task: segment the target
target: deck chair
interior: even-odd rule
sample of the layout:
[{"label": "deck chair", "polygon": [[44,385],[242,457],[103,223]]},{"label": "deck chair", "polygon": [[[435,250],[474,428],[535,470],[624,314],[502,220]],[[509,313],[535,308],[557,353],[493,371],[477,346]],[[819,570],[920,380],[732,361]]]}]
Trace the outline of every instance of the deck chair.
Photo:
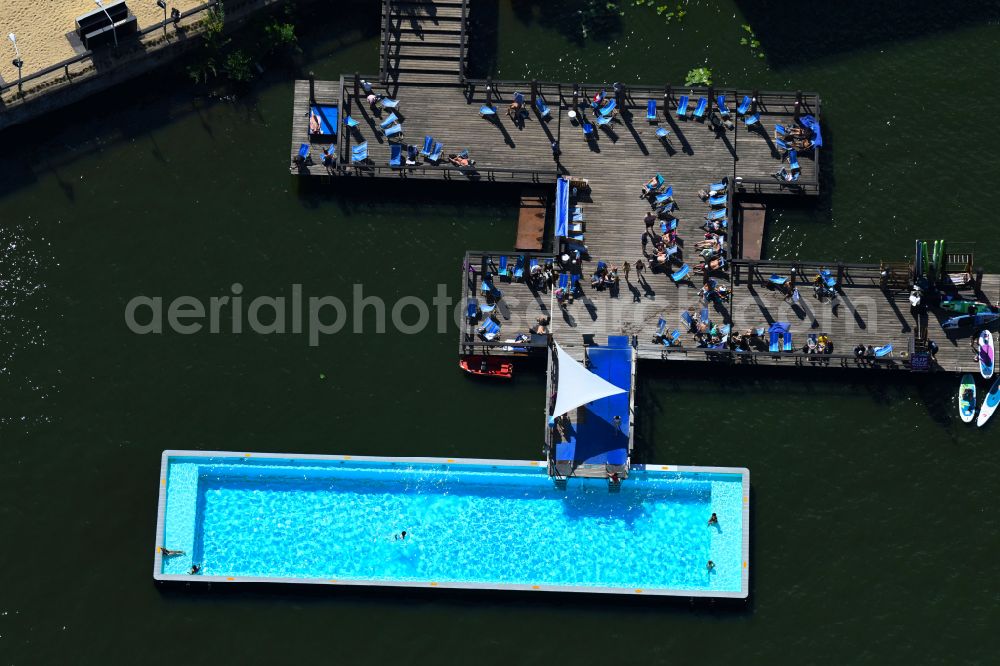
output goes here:
[{"label": "deck chair", "polygon": [[694,118],[698,119],[703,118],[706,112],[708,105],[708,99],[705,97],[701,97],[698,101],[697,105],[693,113]]},{"label": "deck chair", "polygon": [[487,316],[494,312],[496,308],[496,303],[491,304],[484,304],[479,306],[479,310],[482,315]]},{"label": "deck chair", "polygon": [[676,218],[669,221],[661,221],[660,228],[662,234],[665,234],[676,229],[678,225],[678,221]]},{"label": "deck chair", "polygon": [[665,334],[666,324],[666,320],[661,316],[658,321],[656,332],[655,331],[655,336],[659,338],[663,338]]},{"label": "deck chair", "polygon": [[717,108],[719,112],[723,119],[727,119],[730,115],[730,111],[727,106],[725,100],[725,95],[719,95],[716,100],[717,104]]},{"label": "deck chair", "polygon": [[722,180],[716,183],[711,183],[708,187],[710,193],[713,192],[716,194],[724,193],[727,189],[728,183],[728,176]]},{"label": "deck chair", "polygon": [[301,144],[297,154],[297,158],[300,162],[304,162],[309,156],[310,144],[306,143]]},{"label": "deck chair", "polygon": [[710,319],[709,308],[707,306],[703,306],[699,314],[699,322],[704,323],[710,323]]},{"label": "deck chair", "polygon": [[664,337],[663,342],[665,346],[676,346],[681,335],[681,331],[677,329],[673,329],[669,334],[670,335]]},{"label": "deck chair", "polygon": [[598,112],[600,116],[609,118],[615,112],[617,105],[616,99],[610,99],[601,107]]},{"label": "deck chair", "polygon": [[400,124],[395,124],[390,127],[384,131],[384,136],[387,138],[391,138],[395,137],[397,140],[402,139],[403,130],[403,126]]},{"label": "deck chair", "polygon": [[508,265],[509,261],[507,255],[502,255],[499,260],[499,263],[497,271],[497,276],[502,277],[510,277],[510,269]]},{"label": "deck chair", "polygon": [[797,157],[797,152],[794,150],[790,150],[788,154],[789,165],[792,171],[796,171],[800,170],[800,166]]},{"label": "deck chair", "polygon": [[368,142],[366,141],[352,148],[352,152],[351,159],[352,163],[363,162],[368,161]]},{"label": "deck chair", "polygon": [[478,319],[478,306],[477,299],[473,297],[469,297],[467,301],[467,317],[470,324],[474,324]]},{"label": "deck chair", "polygon": [[727,196],[724,194],[720,194],[709,198],[709,205],[713,207],[721,206],[725,206],[727,203]]},{"label": "deck chair", "polygon": [[689,265],[685,263],[676,271],[671,274],[671,278],[674,283],[678,283],[682,281],[687,277],[690,270]]},{"label": "deck chair", "polygon": [[433,162],[437,162],[440,160],[443,149],[443,144],[437,142],[434,146],[431,153],[426,156],[427,161]]},{"label": "deck chair", "polygon": [[594,125],[590,123],[584,122],[582,125],[582,129],[584,136],[587,140],[591,140],[594,138],[595,130]]},{"label": "deck chair", "polygon": [[657,183],[651,187],[647,187],[644,183],[644,195],[648,196],[649,194],[654,193],[659,193],[662,189],[666,183],[664,178],[661,173],[656,173],[654,177]]},{"label": "deck chair", "polygon": [[390,147],[390,152],[389,167],[396,167],[401,166],[402,160],[402,144],[392,144]]},{"label": "deck chair", "polygon": [[728,336],[731,331],[731,326],[729,323],[719,327],[719,334],[723,336]]},{"label": "deck chair", "polygon": [[680,317],[681,322],[685,324],[691,332],[695,329],[694,319],[689,311],[686,310],[681,312]]},{"label": "deck chair", "polygon": [[407,152],[406,156],[407,164],[415,164],[418,156],[419,151],[418,147],[410,144],[407,148]]},{"label": "deck chair", "polygon": [[491,105],[484,104],[480,108],[479,112],[482,117],[487,118],[496,116],[496,107]]},{"label": "deck chair", "polygon": [[577,206],[573,208],[571,218],[573,222],[581,222],[584,220],[584,216],[582,207]]},{"label": "deck chair", "polygon": [[656,135],[661,141],[665,141],[670,134],[669,130],[661,127],[656,130]]},{"label": "deck chair", "polygon": [[881,346],[874,349],[875,356],[880,358],[888,355],[892,353],[893,348],[891,344]]},{"label": "deck chair", "polygon": [[532,275],[532,272],[535,267],[539,265],[538,259],[536,258],[531,258],[529,261],[528,270],[529,268],[529,276]]},{"label": "deck chair", "polygon": [[549,107],[544,101],[540,95],[536,96],[535,104],[536,108],[541,117],[541,118],[545,119],[551,117],[551,112]]},{"label": "deck chair", "polygon": [[494,340],[500,333],[502,326],[491,317],[488,317],[479,328],[479,333],[485,340],[490,341]]},{"label": "deck chair", "polygon": [[781,125],[775,124],[774,135],[775,139],[782,139],[785,134],[785,128]]},{"label": "deck chair", "polygon": [[768,282],[777,286],[783,286],[787,283],[789,278],[775,274],[770,274],[772,275],[768,278]]},{"label": "deck chair", "polygon": [[780,138],[775,138],[774,142],[776,147],[779,151],[788,152],[789,149],[786,143]]},{"label": "deck chair", "polygon": [[751,107],[753,101],[751,97],[747,95],[745,95],[742,100],[737,109],[737,115],[744,115],[748,112]]},{"label": "deck chair", "polygon": [[578,274],[573,274],[570,278],[570,286],[571,292],[575,295],[583,295],[582,287],[580,285],[580,280],[581,276]]},{"label": "deck chair", "polygon": [[423,147],[419,152],[420,155],[425,156],[429,155],[434,144],[433,137],[430,135],[425,135]]},{"label": "deck chair", "polygon": [[566,290],[569,285],[569,273],[561,273],[559,277],[558,283],[558,287]]},{"label": "deck chair", "polygon": [[647,112],[646,116],[647,120],[652,123],[657,121],[657,109],[656,100],[650,99],[647,103]]},{"label": "deck chair", "polygon": [[398,117],[395,113],[391,113],[389,116],[380,123],[380,129],[385,130],[393,124],[398,122]]},{"label": "deck chair", "polygon": [[513,272],[513,278],[515,281],[519,281],[523,280],[524,269],[525,259],[523,255],[517,258]]},{"label": "deck chair", "polygon": [[393,110],[398,108],[399,102],[400,101],[384,97],[379,100],[378,104],[381,108]]},{"label": "deck chair", "polygon": [[759,122],[760,118],[760,114],[752,114],[754,115],[744,117],[745,126],[749,127],[753,126]]},{"label": "deck chair", "polygon": [[657,215],[663,215],[671,213],[676,207],[676,203],[673,201],[667,201],[664,203],[659,205],[656,209]]},{"label": "deck chair", "polygon": [[669,186],[666,191],[662,193],[655,196],[654,200],[654,204],[659,205],[667,202],[672,199],[672,186]]},{"label": "deck chair", "polygon": [[822,281],[825,286],[832,289],[836,287],[836,278],[832,276],[831,272],[825,269],[821,269],[819,273],[820,277]]},{"label": "deck chair", "polygon": [[677,118],[686,119],[687,115],[687,111],[688,103],[689,99],[687,95],[682,95],[679,99],[676,111]]},{"label": "deck chair", "polygon": [[344,122],[347,129],[350,130],[358,126],[360,122],[349,116],[345,116]]},{"label": "deck chair", "polygon": [[608,116],[598,116],[595,120],[596,124],[600,127],[602,126],[606,126],[612,123],[612,117]]},{"label": "deck chair", "polygon": [[513,96],[513,102],[522,106],[523,108],[524,102],[524,97],[523,93],[519,92],[515,92]]},{"label": "deck chair", "polygon": [[708,213],[705,219],[712,220],[718,220],[723,219],[727,217],[727,208],[722,208],[720,209],[715,209]]}]

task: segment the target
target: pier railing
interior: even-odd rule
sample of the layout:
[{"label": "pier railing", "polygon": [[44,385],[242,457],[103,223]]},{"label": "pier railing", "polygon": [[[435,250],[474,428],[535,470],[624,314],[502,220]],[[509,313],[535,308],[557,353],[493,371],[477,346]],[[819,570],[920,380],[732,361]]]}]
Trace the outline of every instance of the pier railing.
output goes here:
[{"label": "pier railing", "polygon": [[463,0],[462,4],[461,19],[460,46],[459,55],[460,59],[459,64],[459,80],[461,84],[465,82],[466,61],[467,49],[467,33],[468,11],[468,0]]}]

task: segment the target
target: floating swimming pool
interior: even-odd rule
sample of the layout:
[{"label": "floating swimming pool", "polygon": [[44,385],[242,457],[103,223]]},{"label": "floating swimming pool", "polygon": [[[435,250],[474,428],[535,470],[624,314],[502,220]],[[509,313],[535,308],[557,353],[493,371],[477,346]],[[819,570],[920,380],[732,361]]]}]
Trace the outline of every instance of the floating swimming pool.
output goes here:
[{"label": "floating swimming pool", "polygon": [[[289,455],[219,452],[169,451],[163,452],[156,546],[182,553],[164,557],[157,548],[153,571],[156,580],[295,583],[534,590],[745,598],[748,593],[749,471],[741,468],[634,466],[618,492],[611,492],[605,480],[571,478],[564,489],[556,488],[542,462],[530,461]],[[707,525],[712,512],[718,515],[718,525]]]}]

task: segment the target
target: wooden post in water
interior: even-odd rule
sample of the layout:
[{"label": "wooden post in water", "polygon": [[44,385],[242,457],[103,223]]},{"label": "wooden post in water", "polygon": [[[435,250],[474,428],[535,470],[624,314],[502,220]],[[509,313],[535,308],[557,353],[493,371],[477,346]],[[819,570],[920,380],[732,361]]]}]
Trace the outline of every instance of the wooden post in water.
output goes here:
[{"label": "wooden post in water", "polygon": [[308,75],[309,87],[309,98],[310,104],[315,104],[315,76],[314,72],[310,71]]}]

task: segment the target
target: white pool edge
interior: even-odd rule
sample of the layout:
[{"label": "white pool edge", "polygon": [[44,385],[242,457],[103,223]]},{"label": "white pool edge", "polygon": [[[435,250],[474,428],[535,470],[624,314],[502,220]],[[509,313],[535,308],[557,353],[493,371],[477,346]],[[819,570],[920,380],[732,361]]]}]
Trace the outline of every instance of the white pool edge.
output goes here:
[{"label": "white pool edge", "polygon": [[158,546],[163,543],[168,465],[170,457],[210,457],[340,461],[416,463],[522,467],[546,467],[545,461],[465,458],[368,456],[183,450],[163,450],[161,457],[153,578],[157,581],[222,583],[264,583],[361,586],[408,588],[439,588],[477,590],[504,590],[534,592],[567,592],[605,594],[746,599],[749,595],[749,536],[750,486],[749,469],[740,467],[691,466],[652,464],[631,466],[638,471],[656,471],[740,474],[742,478],[743,505],[742,510],[742,574],[740,591],[680,590],[663,588],[643,589],[591,586],[538,585],[420,581],[387,581],[367,579],[331,579],[236,576],[210,576],[162,573],[162,557]]}]

